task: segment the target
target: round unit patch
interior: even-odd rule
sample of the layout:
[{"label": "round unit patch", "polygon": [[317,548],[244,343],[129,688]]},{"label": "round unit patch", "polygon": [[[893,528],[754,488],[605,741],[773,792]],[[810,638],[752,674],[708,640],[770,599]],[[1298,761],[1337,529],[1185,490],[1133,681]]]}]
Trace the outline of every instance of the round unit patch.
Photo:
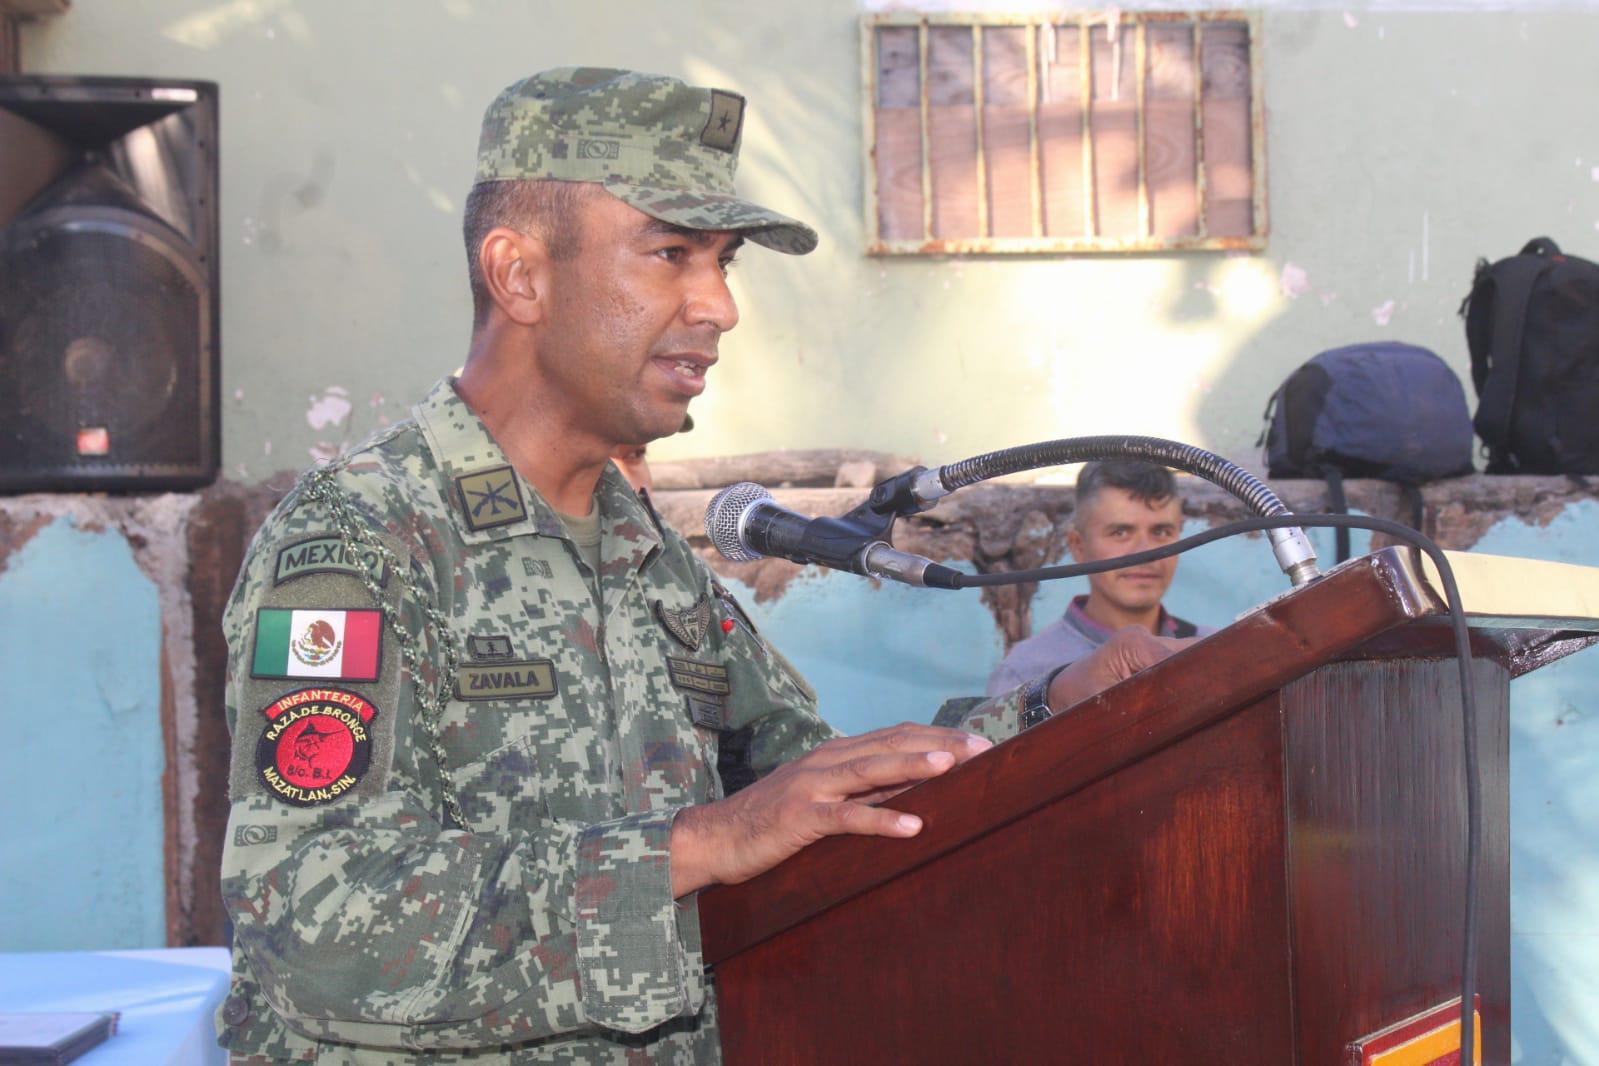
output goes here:
[{"label": "round unit patch", "polygon": [[340,688],[306,688],[287,694],[261,710],[268,722],[258,741],[256,759],[259,775],[269,794],[282,801],[297,806],[311,806],[331,802],[352,790],[368,769],[371,755],[370,723],[379,711],[360,695]]}]

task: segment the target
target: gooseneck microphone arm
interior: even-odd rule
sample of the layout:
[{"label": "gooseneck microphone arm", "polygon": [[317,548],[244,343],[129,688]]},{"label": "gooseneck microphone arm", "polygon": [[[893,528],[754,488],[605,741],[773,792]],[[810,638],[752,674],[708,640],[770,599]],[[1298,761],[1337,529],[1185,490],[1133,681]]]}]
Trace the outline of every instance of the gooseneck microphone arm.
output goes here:
[{"label": "gooseneck microphone arm", "polygon": [[[1068,463],[1110,459],[1136,459],[1181,470],[1209,480],[1238,498],[1259,518],[1290,516],[1291,512],[1264,483],[1244,469],[1214,453],[1174,441],[1151,437],[1111,435],[1059,439],[995,451],[933,469],[916,467],[876,485],[865,507],[877,514],[895,516],[915,514],[929,509],[936,501],[958,489],[1002,475]],[[1315,552],[1302,529],[1293,526],[1268,531],[1279,566],[1297,587],[1319,575]]]},{"label": "gooseneck microphone arm", "polygon": [[[1292,514],[1279,498],[1254,475],[1216,454],[1181,443],[1158,438],[1118,435],[1068,438],[995,451],[933,469],[915,467],[876,485],[866,502],[843,516],[808,518],[781,508],[762,486],[746,482],[724,488],[712,499],[705,516],[706,532],[719,552],[731,561],[745,561],[769,555],[916,585],[951,589],[961,587],[959,571],[893,548],[888,538],[895,518],[924,512],[954,490],[1001,475],[1066,463],[1119,458],[1143,460],[1201,476],[1235,495],[1259,518],[1283,518]],[[1316,553],[1300,527],[1288,525],[1267,530],[1277,561],[1294,585],[1303,585],[1317,576]]]}]

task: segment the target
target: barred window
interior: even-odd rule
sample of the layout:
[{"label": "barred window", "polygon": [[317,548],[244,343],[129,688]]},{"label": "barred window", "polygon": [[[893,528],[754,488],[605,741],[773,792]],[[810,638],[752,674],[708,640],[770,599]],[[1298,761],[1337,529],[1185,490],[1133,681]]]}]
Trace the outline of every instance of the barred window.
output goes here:
[{"label": "barred window", "polygon": [[1102,14],[1018,16],[888,13],[863,17],[868,252],[872,254],[1040,253],[1263,248],[1267,231],[1258,18],[1234,12]]}]

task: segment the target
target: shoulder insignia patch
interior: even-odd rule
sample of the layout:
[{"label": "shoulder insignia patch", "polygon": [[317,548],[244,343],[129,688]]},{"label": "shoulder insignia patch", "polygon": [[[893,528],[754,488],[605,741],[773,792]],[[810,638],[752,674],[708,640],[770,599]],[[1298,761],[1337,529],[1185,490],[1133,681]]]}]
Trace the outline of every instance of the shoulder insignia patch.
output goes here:
[{"label": "shoulder insignia patch", "polygon": [[377,609],[318,609],[260,608],[257,613],[255,638],[250,677],[266,679],[319,678],[329,680],[376,681],[379,677],[379,664],[382,633],[382,611]]},{"label": "shoulder insignia patch", "polygon": [[660,600],[654,601],[654,609],[657,619],[672,637],[690,651],[697,651],[707,632],[711,616],[710,597],[703,596],[691,607],[679,610],[670,609]]},{"label": "shoulder insignia patch", "polygon": [[470,530],[475,531],[507,525],[525,519],[526,508],[520,492],[519,482],[512,467],[505,465],[455,477],[458,501],[465,523]]},{"label": "shoulder insignia patch", "polygon": [[554,697],[558,691],[553,660],[547,659],[501,660],[460,664],[456,677],[456,697],[465,701],[544,699]]},{"label": "shoulder insignia patch", "polygon": [[738,94],[714,89],[710,91],[711,97],[710,115],[700,137],[701,143],[708,147],[731,153],[737,145],[743,117],[745,98]]},{"label": "shoulder insignia patch", "polygon": [[363,572],[370,574],[379,586],[385,586],[388,579],[388,567],[381,554],[374,549],[358,545],[358,555],[351,556],[341,537],[328,535],[298,541],[279,550],[274,567],[273,586],[280,585],[287,581],[312,574],[335,572],[359,574]]},{"label": "shoulder insignia patch", "polygon": [[[359,694],[335,688],[305,688],[283,696],[261,711],[269,722],[257,742],[256,767],[269,795],[287,804],[306,807],[330,803],[354,789],[369,768],[372,744],[369,726],[379,711]],[[238,843],[266,842],[246,838]]]}]

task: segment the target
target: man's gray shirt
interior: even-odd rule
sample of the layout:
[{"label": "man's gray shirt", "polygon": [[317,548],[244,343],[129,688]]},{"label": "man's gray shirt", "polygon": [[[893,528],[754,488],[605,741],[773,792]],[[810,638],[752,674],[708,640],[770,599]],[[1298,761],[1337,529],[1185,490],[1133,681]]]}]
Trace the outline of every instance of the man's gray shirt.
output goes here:
[{"label": "man's gray shirt", "polygon": [[[1083,609],[1087,601],[1086,594],[1075,598],[1061,619],[1014,646],[988,680],[987,694],[993,696],[1008,692],[1062,665],[1067,665],[1088,656],[1115,632],[1090,618]],[[1157,635],[1172,637],[1190,636],[1203,637],[1215,632],[1215,627],[1197,626],[1168,613],[1162,608]]]}]

